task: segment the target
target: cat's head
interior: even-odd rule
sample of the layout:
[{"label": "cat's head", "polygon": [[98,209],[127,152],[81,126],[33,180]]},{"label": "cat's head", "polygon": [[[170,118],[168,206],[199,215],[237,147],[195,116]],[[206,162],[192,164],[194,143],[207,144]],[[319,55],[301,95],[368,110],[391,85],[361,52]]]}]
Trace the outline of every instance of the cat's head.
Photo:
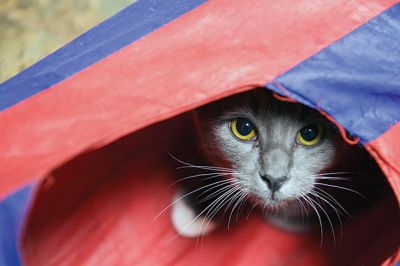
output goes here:
[{"label": "cat's head", "polygon": [[264,89],[258,89],[253,91],[233,96],[202,108],[195,112],[195,117],[197,134],[201,148],[209,162],[215,166],[232,169],[233,173],[230,178],[237,182],[242,189],[268,206],[274,206],[289,200],[297,199],[311,191],[315,185],[316,177],[334,164],[340,153],[346,154],[346,146],[327,121],[318,112],[298,104],[279,101],[273,98],[271,94]]}]

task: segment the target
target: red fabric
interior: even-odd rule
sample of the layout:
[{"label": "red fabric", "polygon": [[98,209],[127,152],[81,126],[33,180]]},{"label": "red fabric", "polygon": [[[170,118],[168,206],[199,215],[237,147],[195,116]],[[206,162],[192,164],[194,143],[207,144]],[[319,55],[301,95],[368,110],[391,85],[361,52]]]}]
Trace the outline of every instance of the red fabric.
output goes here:
[{"label": "red fabric", "polygon": [[[165,146],[185,144],[175,131],[186,124],[185,120],[171,120],[161,126],[153,124],[217,99],[248,89],[254,84],[264,84],[386,9],[398,1],[392,0],[369,1],[365,0],[305,1],[272,1],[267,5],[262,1],[241,1],[215,0],[207,3],[72,77],[0,114],[0,177],[0,196],[28,182],[37,181],[47,175],[34,203],[23,234],[22,251],[26,265],[302,265],[376,265],[392,254],[398,248],[398,207],[395,199],[390,196],[356,220],[346,222],[342,240],[333,247],[328,235],[321,249],[318,233],[305,235],[290,234],[271,227],[255,214],[246,222],[240,222],[229,232],[223,229],[205,238],[199,246],[192,239],[176,238],[167,212],[153,223],[153,218],[170,203],[174,188],[166,190],[173,178],[173,170],[167,163]],[[115,142],[117,139],[133,132],[137,133]],[[142,131],[136,131],[150,125],[154,125]]]},{"label": "red fabric", "polygon": [[390,129],[375,140],[365,146],[374,157],[379,164],[386,175],[388,180],[397,196],[400,205],[400,123],[398,123]]},{"label": "red fabric", "polygon": [[394,197],[388,197],[367,212],[362,213],[354,219],[347,219],[341,240],[339,227],[336,233],[337,241],[334,247],[330,231],[326,228],[322,248],[320,244],[319,230],[308,234],[291,234],[271,226],[257,214],[251,215],[248,221],[241,219],[228,231],[223,228],[201,240],[177,237],[170,223],[170,209],[155,220],[156,215],[171,202],[173,194],[178,186],[168,187],[174,180],[174,169],[170,164],[166,150],[175,145],[185,146],[189,123],[185,118],[177,118],[143,130],[98,150],[84,154],[58,169],[50,176],[51,180],[39,193],[25,232],[22,246],[25,265],[183,265],[297,265],[379,265],[398,248],[398,206]]},{"label": "red fabric", "polygon": [[296,5],[291,0],[265,2],[254,0],[244,1],[212,0],[68,79],[43,92],[28,99],[0,114],[0,176],[6,178],[0,178],[0,197],[28,182],[40,179],[45,173],[71,159],[81,152],[107,144],[121,136],[219,98],[247,89],[249,84],[263,84],[307,58],[397,2],[393,0],[374,0],[296,1]]},{"label": "red fabric", "polygon": [[[398,202],[400,205],[400,123],[398,123],[378,138],[367,145],[366,146],[375,159],[377,161],[387,177],[387,178],[397,197]],[[392,257],[388,259],[385,265],[394,265],[394,263],[400,260],[400,246]],[[398,229],[397,238],[400,238],[400,230]],[[400,229],[400,222],[398,220],[397,225]]]}]

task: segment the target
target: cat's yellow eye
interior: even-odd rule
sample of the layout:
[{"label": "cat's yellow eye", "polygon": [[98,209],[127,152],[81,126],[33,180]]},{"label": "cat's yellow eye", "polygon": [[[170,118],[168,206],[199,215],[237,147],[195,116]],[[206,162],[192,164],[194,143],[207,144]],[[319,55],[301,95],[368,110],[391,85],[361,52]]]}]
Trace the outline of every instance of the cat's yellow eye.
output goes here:
[{"label": "cat's yellow eye", "polygon": [[317,144],[321,141],[323,134],[323,130],[321,126],[319,125],[313,124],[309,124],[304,127],[298,131],[296,138],[296,142],[299,144],[306,146],[312,146]]},{"label": "cat's yellow eye", "polygon": [[254,140],[256,137],[256,132],[255,128],[249,119],[243,118],[236,118],[238,119],[233,119],[230,124],[230,129],[234,136],[240,140],[247,141]]}]

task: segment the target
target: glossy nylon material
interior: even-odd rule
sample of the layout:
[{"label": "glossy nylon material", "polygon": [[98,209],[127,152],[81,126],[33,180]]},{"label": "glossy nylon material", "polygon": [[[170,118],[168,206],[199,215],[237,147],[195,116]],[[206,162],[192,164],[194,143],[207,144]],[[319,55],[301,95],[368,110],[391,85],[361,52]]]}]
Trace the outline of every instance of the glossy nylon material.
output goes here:
[{"label": "glossy nylon material", "polygon": [[397,123],[381,136],[366,145],[366,147],[370,152],[376,159],[385,173],[392,187],[398,198],[399,204],[400,206],[400,149],[397,148],[399,144],[400,134],[400,123]]},{"label": "glossy nylon material", "polygon": [[215,232],[198,240],[179,237],[171,226],[170,208],[159,215],[171,202],[174,194],[179,187],[179,183],[172,186],[177,166],[165,150],[173,151],[180,158],[185,158],[183,149],[189,145],[193,135],[190,116],[186,114],[151,126],[138,131],[102,148],[85,153],[57,168],[47,179],[50,186],[46,185],[39,192],[33,203],[34,207],[28,220],[22,243],[22,254],[27,265],[165,265],[184,266],[188,265],[233,266],[249,265],[256,266],[295,265],[314,266],[339,265],[379,265],[397,249],[398,239],[394,237],[398,232],[398,207],[394,198],[378,203],[372,208],[353,219],[348,219],[344,225],[342,238],[338,227],[336,233],[336,246],[333,241],[329,226],[325,227],[324,240],[321,247],[319,229],[305,234],[290,233],[270,225],[263,219],[261,214],[251,215],[246,220],[246,211],[236,220],[236,211],[233,215],[231,227],[228,231],[224,225]]},{"label": "glossy nylon material", "polygon": [[[373,140],[400,121],[400,67],[400,49],[400,4],[397,4],[375,18],[371,20],[315,55],[296,66],[279,77],[275,81],[281,84],[286,89],[290,96],[314,108],[324,110],[343,126],[352,134],[359,136],[364,144]],[[268,86],[284,96],[286,92],[271,82]]]},{"label": "glossy nylon material", "polygon": [[188,12],[207,0],[193,0],[189,1],[183,0],[138,0],[138,1],[100,24],[49,56],[4,83],[0,84],[0,111],[5,109],[39,92],[49,88],[53,85],[67,78],[127,45],[139,39],[167,23]]},{"label": "glossy nylon material", "polygon": [[26,212],[33,186],[30,185],[23,188],[4,199],[0,201],[0,265],[6,265],[15,266],[20,265],[21,261],[19,250],[19,244],[21,227],[26,214]]},{"label": "glossy nylon material", "polygon": [[123,135],[226,96],[246,90],[253,86],[260,86],[304,60],[380,13],[398,1],[392,0],[372,1],[368,0],[342,1],[298,1],[295,6],[290,0],[265,2],[256,0],[232,3],[227,0],[215,0],[204,4],[118,51],[52,87],[0,113],[0,166],[0,176],[8,176],[0,180],[1,196],[43,176],[50,170],[84,151],[110,143]]},{"label": "glossy nylon material", "polygon": [[[369,143],[365,146],[374,157],[386,175],[388,180],[397,196],[397,201],[400,206],[400,149],[398,149],[400,136],[400,123],[397,123],[381,136]],[[392,266],[397,260],[400,264],[400,244],[397,248],[397,253],[392,258],[388,258],[387,263],[383,265]],[[400,240],[400,232],[398,229],[395,236]],[[397,228],[399,228],[399,223],[400,219],[398,219],[397,224]],[[396,211],[398,214],[398,207]]]},{"label": "glossy nylon material", "polygon": [[[284,262],[289,263],[287,254],[298,252],[298,265],[322,264],[326,260],[319,246],[319,239],[296,237],[272,228],[254,217],[234,234],[224,232],[207,239],[207,256],[200,256],[191,240],[180,239],[170,247],[162,241],[174,236],[167,214],[156,227],[149,222],[170,201],[172,194],[164,191],[169,182],[168,169],[162,167],[164,160],[158,160],[158,155],[165,154],[165,148],[148,153],[147,147],[129,146],[134,153],[132,160],[121,160],[121,165],[109,159],[121,153],[106,149],[98,149],[124,135],[222,97],[248,89],[250,84],[263,84],[331,43],[385,9],[395,2],[349,1],[298,1],[296,6],[292,1],[272,1],[267,5],[258,1],[246,1],[232,5],[231,1],[211,1],[147,36],[53,87],[0,114],[1,136],[0,143],[3,148],[0,157],[2,176],[8,176],[7,180],[0,180],[3,194],[18,185],[32,180],[32,176],[41,176],[59,166],[67,171],[54,175],[68,177],[56,179],[53,186],[39,193],[30,225],[25,233],[24,249],[27,261],[32,263],[59,260],[77,264],[95,262],[106,264],[111,261],[120,265],[129,262],[154,263],[182,265],[195,261],[216,265],[226,262],[233,264]],[[365,228],[357,226],[346,230],[360,233],[351,246],[357,246],[356,240],[363,244],[373,243],[378,234],[388,236],[394,225],[389,223],[370,234],[363,234]],[[91,155],[99,155],[90,164],[80,157],[75,167],[68,167],[70,159],[85,150]],[[166,128],[157,129],[140,143],[152,143]],[[60,212],[60,216],[49,217],[45,207]],[[247,252],[239,253],[237,249],[243,249],[244,240],[251,240],[246,243]],[[149,187],[157,197],[148,198]],[[272,238],[276,244],[265,251]],[[87,180],[96,175],[100,176],[91,183]],[[229,236],[231,245],[223,246]],[[67,240],[66,249],[58,249]],[[346,245],[339,252],[346,253]],[[71,208],[62,209],[62,203]],[[376,248],[380,251],[387,243]],[[139,238],[140,245],[134,245]]]}]

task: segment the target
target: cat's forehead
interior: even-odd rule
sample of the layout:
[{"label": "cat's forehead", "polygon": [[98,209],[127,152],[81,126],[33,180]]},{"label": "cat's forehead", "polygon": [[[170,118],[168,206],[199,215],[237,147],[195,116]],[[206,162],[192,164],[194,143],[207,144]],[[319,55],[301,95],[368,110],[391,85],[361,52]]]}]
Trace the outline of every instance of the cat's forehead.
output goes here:
[{"label": "cat's forehead", "polygon": [[280,101],[274,98],[271,93],[263,89],[259,89],[247,93],[241,97],[233,97],[225,103],[223,116],[236,117],[243,116],[270,123],[277,122],[281,123],[288,122],[294,123],[299,122],[319,122],[321,119],[321,115],[317,112],[300,104]]}]

